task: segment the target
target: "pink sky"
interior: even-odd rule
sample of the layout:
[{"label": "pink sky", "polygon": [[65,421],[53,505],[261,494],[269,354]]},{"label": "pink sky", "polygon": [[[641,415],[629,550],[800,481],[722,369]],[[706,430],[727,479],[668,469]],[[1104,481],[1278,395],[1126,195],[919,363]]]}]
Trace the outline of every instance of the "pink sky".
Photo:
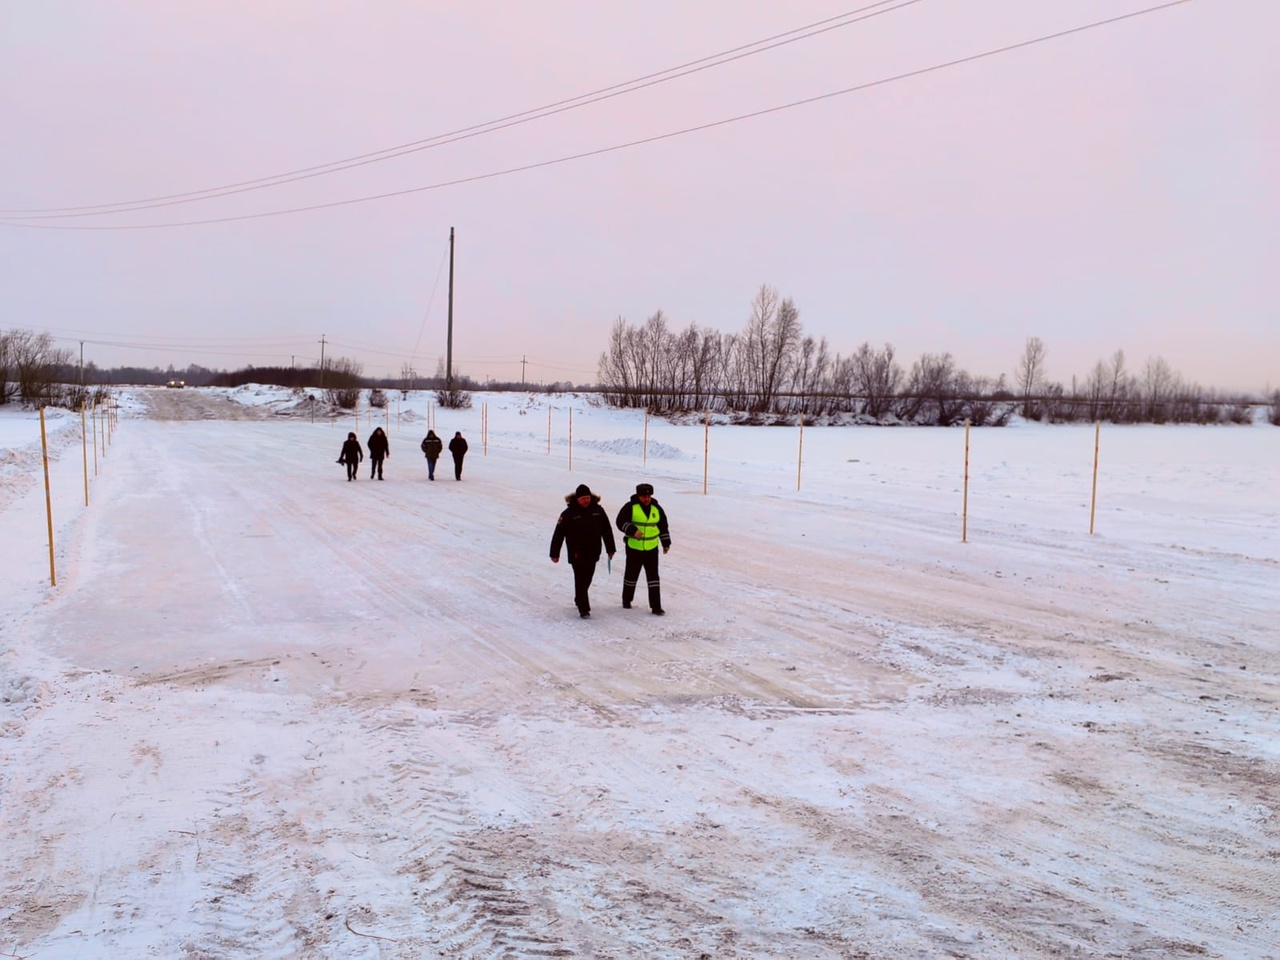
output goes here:
[{"label": "pink sky", "polygon": [[[239,366],[315,362],[321,336],[379,376],[409,360],[429,374],[444,352],[447,239],[457,229],[455,361],[473,377],[529,379],[590,382],[616,317],[638,323],[661,308],[675,325],[738,331],[762,282],[796,301],[806,331],[846,354],[865,341],[893,344],[905,365],[923,353],[948,351],[973,375],[1011,374],[1027,336],[1046,342],[1048,376],[1066,383],[1121,348],[1134,369],[1158,354],[1193,383],[1258,391],[1280,383],[1278,202],[1280,71],[1270,43],[1280,31],[1280,6],[1267,0],[1191,3],[1026,49],[716,129],[509,176],[318,211],[211,225],[121,230],[32,229],[26,225],[116,227],[232,217],[401,191],[573,155],[799,100],[1151,6],[1155,0],[979,0],[961,5],[922,0],[895,12],[651,88],[493,134],[324,177],[220,199],[106,217],[42,220],[0,213],[0,326],[48,330],[100,364]],[[0,35],[0,210],[102,204],[212,188],[379,151],[607,87],[863,7],[867,3],[651,2],[640,11],[572,0],[527,4],[313,3],[50,2],[7,9]]]}]

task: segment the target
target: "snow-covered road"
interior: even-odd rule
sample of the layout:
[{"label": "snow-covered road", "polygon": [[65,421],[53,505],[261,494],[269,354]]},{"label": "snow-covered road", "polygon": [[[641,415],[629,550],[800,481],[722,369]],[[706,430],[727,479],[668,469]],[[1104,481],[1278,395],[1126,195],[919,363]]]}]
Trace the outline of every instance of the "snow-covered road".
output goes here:
[{"label": "snow-covered road", "polygon": [[[34,483],[3,508],[11,581],[4,600],[0,758],[0,957],[614,957],[618,958],[1275,957],[1280,931],[1280,741],[1277,732],[1280,584],[1275,513],[1211,499],[1203,536],[1134,481],[1110,502],[1158,504],[1106,516],[1124,535],[1092,538],[1058,523],[1052,504],[1080,499],[1054,470],[1023,465],[1028,496],[985,511],[960,544],[952,485],[917,469],[899,484],[854,470],[817,430],[804,439],[815,466],[803,494],[742,457],[704,497],[693,426],[668,464],[610,454],[609,435],[635,430],[634,415],[597,412],[571,474],[516,405],[493,410],[486,453],[474,410],[463,423],[473,446],[461,484],[445,465],[427,482],[415,424],[395,425],[385,481],[346,482],[334,459],[348,426],[269,416],[227,419],[192,390],[140,392],[155,415],[123,420],[93,487],[93,503],[59,524],[59,588],[42,586]],[[676,543],[663,562],[665,619],[618,606],[622,556],[596,576],[593,619],[577,619],[567,564],[551,565],[546,548],[564,494],[585,480],[615,512],[638,479],[655,479]],[[1234,472],[1214,463],[1182,482],[1197,495],[1276,477],[1270,454]],[[74,492],[81,448],[64,442],[55,477]],[[904,442],[881,431],[860,454],[886,475],[896,467],[874,444]]]}]

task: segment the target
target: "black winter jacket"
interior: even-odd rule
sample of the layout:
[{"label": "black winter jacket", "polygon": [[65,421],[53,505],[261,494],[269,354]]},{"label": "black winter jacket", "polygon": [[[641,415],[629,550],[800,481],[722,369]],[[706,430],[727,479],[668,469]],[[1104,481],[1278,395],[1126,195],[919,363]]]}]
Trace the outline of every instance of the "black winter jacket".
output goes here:
[{"label": "black winter jacket", "polygon": [[370,459],[375,460],[386,459],[389,455],[389,439],[384,432],[375,431],[368,439],[367,446]]},{"label": "black winter jacket", "polygon": [[612,555],[616,553],[615,539],[606,513],[600,504],[599,496],[593,494],[591,505],[584,508],[578,504],[573,493],[565,496],[567,505],[558,518],[550,546],[550,558],[559,560],[562,544],[566,546],[569,560],[573,564],[579,561],[593,563],[598,562],[603,546],[606,553]]},{"label": "black winter jacket", "polygon": [[343,444],[339,460],[339,463],[359,463],[363,458],[363,452],[358,440],[348,439]]}]

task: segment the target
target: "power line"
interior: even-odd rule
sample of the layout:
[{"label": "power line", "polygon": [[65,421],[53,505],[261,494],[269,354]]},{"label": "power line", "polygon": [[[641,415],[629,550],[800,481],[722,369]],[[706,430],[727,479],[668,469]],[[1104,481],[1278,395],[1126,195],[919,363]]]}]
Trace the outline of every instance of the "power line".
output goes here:
[{"label": "power line", "polygon": [[61,225],[0,220],[6,226],[51,230],[104,231],[161,229],[246,221],[342,207],[380,200],[390,199],[487,180],[549,167],[702,132],[918,77],[1078,34],[1186,4],[1193,0],[1170,0],[1164,3],[966,56],[783,104],[655,135],[561,157],[411,188],[335,201],[243,215],[149,224],[109,225]]},{"label": "power line", "polygon": [[715,54],[573,97],[446,133],[350,158],[270,176],[185,193],[95,205],[23,209],[0,209],[0,215],[17,215],[22,219],[59,219],[133,212],[195,202],[273,187],[356,168],[488,134],[631,93],[762,53],[913,5],[923,0],[877,0],[869,5]]}]

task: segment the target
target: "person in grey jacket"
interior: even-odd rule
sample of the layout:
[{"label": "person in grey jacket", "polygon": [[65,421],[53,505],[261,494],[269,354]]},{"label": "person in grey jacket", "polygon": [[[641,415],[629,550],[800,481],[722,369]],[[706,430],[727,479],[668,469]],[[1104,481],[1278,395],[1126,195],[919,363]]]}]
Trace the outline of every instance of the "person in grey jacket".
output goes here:
[{"label": "person in grey jacket", "polygon": [[444,449],[443,441],[435,434],[434,430],[429,429],[421,444],[421,448],[427,460],[429,479],[433,481],[436,464]]}]

